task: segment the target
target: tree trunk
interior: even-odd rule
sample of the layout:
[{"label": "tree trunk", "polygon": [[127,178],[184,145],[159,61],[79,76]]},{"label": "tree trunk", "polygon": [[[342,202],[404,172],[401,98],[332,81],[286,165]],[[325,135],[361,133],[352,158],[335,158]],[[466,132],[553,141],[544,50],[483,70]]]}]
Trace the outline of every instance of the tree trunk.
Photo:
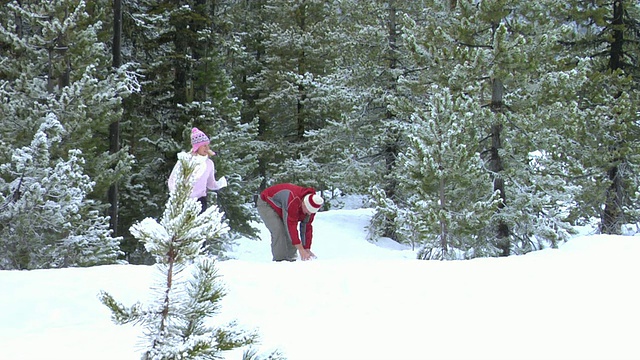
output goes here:
[{"label": "tree trunk", "polygon": [[[304,113],[304,102],[306,99],[306,91],[304,86],[301,82],[298,86],[298,97],[296,105],[297,137],[297,141],[302,142],[304,139],[304,134],[306,130],[306,119]],[[299,26],[302,33],[306,33],[306,6],[303,2],[298,8]],[[298,74],[303,78],[306,71],[306,62],[304,49],[298,55]]]},{"label": "tree trunk", "polygon": [[[196,37],[190,47],[195,65],[197,69],[202,75],[193,75],[194,78],[192,82],[192,89],[188,90],[193,94],[192,99],[188,99],[188,101],[193,101],[193,100],[201,102],[209,100],[207,81],[202,79],[209,79],[208,75],[210,67],[210,61],[208,57],[210,54],[209,41],[200,42]],[[208,0],[196,0],[194,3],[194,10],[201,14],[205,14],[214,13],[216,9],[212,9]],[[206,29],[206,23],[199,18],[190,20],[189,26],[192,32],[198,33],[205,29]]]},{"label": "tree trunk", "polygon": [[[390,74],[388,88],[391,93],[395,93],[397,88],[394,76],[394,70],[398,67],[397,48],[397,39],[398,37],[395,1],[390,1],[388,13],[389,19],[388,23],[389,69]],[[389,138],[383,149],[387,175],[392,175],[395,168],[399,150],[398,145],[399,135],[394,131],[390,131]],[[385,180],[384,190],[386,198],[395,201],[396,197],[397,180],[393,176],[388,176]],[[382,228],[382,236],[393,239],[397,239],[396,231],[393,219],[384,218]],[[388,110],[386,113],[386,121],[390,122],[394,120],[395,115]]]},{"label": "tree trunk", "polygon": [[[113,45],[112,53],[113,57],[112,63],[114,70],[120,67],[122,62],[121,57],[122,16],[122,5],[121,0],[113,0],[114,20]],[[110,225],[114,236],[118,236],[118,185],[116,181],[109,187],[108,194],[108,200],[110,204],[109,214],[110,218]],[[116,154],[120,149],[120,119],[118,119],[109,125],[109,150],[110,154]]]},{"label": "tree trunk", "polygon": [[[175,29],[173,41],[174,47],[174,64],[173,99],[173,106],[177,109],[179,105],[183,105],[189,103],[189,94],[188,83],[190,79],[189,71],[190,67],[189,57],[193,55],[190,49],[190,44],[191,40],[189,27],[191,23],[183,16],[177,16],[173,15],[169,26],[173,25]],[[181,141],[182,128],[178,129],[170,129],[174,138]],[[178,122],[178,119],[173,120]]]},{"label": "tree trunk", "polygon": [[623,30],[625,25],[623,20],[624,12],[624,8],[622,4],[622,0],[613,0],[613,17],[612,21],[613,37],[613,41],[611,44],[610,51],[609,68],[612,70],[617,70],[621,68],[622,63],[622,59],[624,55],[623,50],[624,38],[624,34]]},{"label": "tree trunk", "polygon": [[[243,123],[249,123],[258,118],[258,132],[257,136],[258,140],[263,140],[267,130],[268,126],[266,118],[261,115],[260,110],[256,102],[261,96],[259,90],[253,90],[248,78],[258,74],[259,70],[251,73],[249,69],[245,68],[243,76],[241,89],[242,93],[242,98],[247,105],[242,108],[241,115]],[[268,155],[260,151],[258,158],[258,165],[257,170],[258,176],[261,180],[258,191],[258,193],[267,188],[267,165],[269,162]],[[246,9],[253,12],[260,13],[264,12],[265,0],[246,0],[245,5]],[[262,56],[264,52],[263,41],[263,37],[259,36],[256,39],[255,48],[253,48],[255,55],[254,59],[257,64],[262,63]],[[254,200],[257,201],[257,193]],[[245,31],[249,31],[248,27]]]},{"label": "tree trunk", "polygon": [[[176,261],[176,251],[173,244],[175,240],[174,238],[169,246],[169,249],[167,253],[167,261],[166,280],[165,295],[160,313],[161,315],[157,336],[154,337],[151,348],[154,350],[162,345],[162,341],[166,336],[165,330],[168,326],[171,301],[170,294],[172,289],[174,265]],[[156,358],[151,356],[151,349],[144,354],[143,359],[154,359]]]},{"label": "tree trunk", "polygon": [[[606,191],[606,195],[604,207],[601,215],[600,232],[606,234],[621,234],[622,223],[624,218],[624,185],[620,169],[623,159],[614,155],[611,167],[607,172],[607,177],[610,181],[610,185]],[[624,24],[623,20],[624,12],[622,1],[617,0],[613,2],[613,17],[612,21],[613,37],[613,42],[610,48],[609,68],[613,71],[621,69],[622,65],[624,37],[623,28]],[[615,153],[620,144],[617,144],[611,152]],[[617,99],[621,94],[616,94]]]},{"label": "tree trunk", "polygon": [[608,172],[607,174],[611,184],[607,190],[604,208],[601,217],[600,232],[606,234],[621,235],[622,223],[624,218],[623,213],[624,189],[620,172],[619,166],[613,166]]},{"label": "tree trunk", "polygon": [[[493,175],[493,190],[498,192],[501,199],[501,201],[498,207],[498,212],[502,211],[506,205],[506,197],[504,181],[500,173],[504,170],[502,160],[499,152],[502,147],[502,142],[501,138],[503,126],[501,123],[494,123],[491,128],[491,141],[490,158],[488,166]],[[499,219],[496,225],[496,234],[498,247],[501,251],[500,256],[508,256],[510,253],[510,243],[509,239],[510,231],[508,226],[504,221]],[[503,103],[502,101],[504,89],[501,79],[493,79],[492,86],[492,93],[491,108],[493,112],[499,113],[503,111]]]},{"label": "tree trunk", "polygon": [[[440,219],[440,244],[442,249],[443,259],[448,250],[448,230],[446,220],[443,215]],[[444,177],[441,177],[439,187],[440,187],[439,191],[440,195],[440,207],[441,211],[446,211],[445,203],[446,199],[445,181]]]}]

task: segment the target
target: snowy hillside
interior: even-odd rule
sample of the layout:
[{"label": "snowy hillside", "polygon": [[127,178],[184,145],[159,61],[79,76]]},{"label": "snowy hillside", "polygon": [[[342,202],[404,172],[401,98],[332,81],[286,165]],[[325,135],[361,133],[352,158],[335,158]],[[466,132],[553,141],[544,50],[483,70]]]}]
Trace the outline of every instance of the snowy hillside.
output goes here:
[{"label": "snowy hillside", "polygon": [[[262,341],[259,351],[262,355],[277,349],[291,360],[363,359],[372,360],[407,359],[638,359],[637,337],[640,320],[640,297],[636,288],[640,265],[636,258],[640,251],[640,241],[637,237],[587,236],[575,238],[557,250],[546,250],[518,257],[446,262],[414,261],[414,252],[390,241],[373,244],[366,241],[366,225],[372,213],[368,209],[323,211],[317,216],[313,249],[319,259],[310,262],[272,263],[267,230],[261,226],[263,241],[242,240],[236,247],[233,260],[219,262],[218,267],[227,291],[219,321],[226,322],[236,320],[241,327],[258,331]],[[98,301],[97,293],[103,289],[127,305],[146,298],[153,274],[149,266],[103,266],[93,268],[31,271],[0,271],[0,359],[23,360],[129,360],[138,359],[140,327],[112,325],[109,310]],[[228,353],[225,359],[241,359],[241,353]]]}]

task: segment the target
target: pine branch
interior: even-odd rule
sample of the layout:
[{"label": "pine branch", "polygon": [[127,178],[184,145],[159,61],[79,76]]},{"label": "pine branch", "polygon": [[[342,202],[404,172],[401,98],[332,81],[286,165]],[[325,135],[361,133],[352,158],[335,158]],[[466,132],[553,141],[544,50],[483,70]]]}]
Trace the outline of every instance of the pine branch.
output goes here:
[{"label": "pine branch", "polygon": [[127,308],[119,302],[118,302],[109,294],[101,290],[99,297],[100,301],[112,311],[112,319],[115,323],[120,325],[130,323],[140,322],[144,314],[140,310],[140,305],[138,304],[133,305],[131,308]]}]

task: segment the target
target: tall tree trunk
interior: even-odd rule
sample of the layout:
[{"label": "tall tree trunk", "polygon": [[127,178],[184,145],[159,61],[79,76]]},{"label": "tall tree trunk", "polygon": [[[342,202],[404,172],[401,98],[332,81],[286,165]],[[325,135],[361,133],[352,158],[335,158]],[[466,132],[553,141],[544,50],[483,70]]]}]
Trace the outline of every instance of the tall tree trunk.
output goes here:
[{"label": "tall tree trunk", "polygon": [[[122,4],[121,0],[114,0],[113,3],[114,19],[112,59],[112,65],[115,70],[122,65],[121,52],[122,22]],[[108,200],[110,204],[109,214],[110,218],[110,225],[114,236],[118,236],[118,185],[116,181],[109,187],[108,194]],[[120,119],[118,119],[109,125],[109,148],[110,154],[116,154],[120,149]]]},{"label": "tall tree trunk", "polygon": [[[397,180],[392,175],[395,168],[399,150],[398,146],[399,134],[394,132],[389,135],[389,138],[383,149],[386,168],[386,172],[389,178],[385,179],[384,189],[386,198],[393,200],[396,198],[397,186]],[[394,73],[398,66],[397,49],[397,39],[398,37],[395,1],[390,1],[388,13],[389,18],[388,25],[389,65],[389,82],[388,87],[390,92],[395,93],[397,89],[395,75]],[[396,231],[393,219],[384,218],[382,228],[382,236],[393,239],[397,239]],[[396,115],[387,110],[386,115],[386,122],[392,122]]]},{"label": "tall tree trunk", "polygon": [[[242,74],[241,96],[246,104],[241,111],[242,123],[249,123],[258,118],[258,127],[257,140],[263,140],[268,127],[267,121],[265,117],[261,116],[260,110],[256,102],[261,96],[259,90],[254,90],[249,82],[249,78],[257,74],[260,70],[254,70],[253,68],[245,66]],[[258,156],[258,165],[257,169],[258,175],[261,180],[258,191],[258,194],[267,187],[267,173],[268,155],[262,152]],[[249,12],[255,12],[261,19],[265,4],[265,0],[245,0],[244,8]],[[263,39],[262,35],[257,35],[253,49],[248,50],[248,52],[254,51],[255,55],[254,59],[257,64],[262,63],[262,55],[264,54]],[[245,31],[257,30],[246,27]],[[247,18],[255,16],[254,14],[247,14]],[[253,200],[257,201],[257,197]]]},{"label": "tall tree trunk", "polygon": [[[189,63],[187,59],[187,52],[189,47],[187,35],[185,34],[187,25],[182,19],[175,21],[176,30],[174,42],[175,48],[175,54],[174,69],[175,75],[173,85],[174,92],[173,97],[173,105],[177,110],[177,105],[182,104],[186,104],[188,101],[188,71]],[[176,130],[176,134],[171,135],[178,135],[181,130]]]},{"label": "tall tree trunk", "polygon": [[[197,80],[198,74],[195,75],[192,84],[193,89],[189,89],[192,94],[192,99],[188,99],[202,102],[207,100],[209,98],[207,82],[202,79],[207,79],[210,65],[210,59],[207,58],[210,54],[209,41],[199,42],[196,37],[190,47],[195,66],[201,75]],[[216,11],[211,6],[209,0],[196,0],[194,3],[194,10],[200,14],[206,14],[213,13]],[[190,21],[189,26],[193,33],[198,33],[205,29],[206,23],[199,18],[198,19]]]},{"label": "tall tree trunk", "polygon": [[[623,161],[616,153],[621,144],[617,144],[611,151],[613,156],[611,168],[607,170],[607,177],[610,183],[609,187],[606,191],[605,204],[601,215],[600,232],[606,234],[621,234],[621,229],[624,216],[623,205],[624,207],[624,194],[625,192],[620,167]],[[622,0],[615,0],[613,3],[613,20],[612,18],[613,40],[610,49],[609,68],[613,71],[621,69],[622,65],[624,37],[623,29],[624,25],[624,8]],[[621,94],[616,94],[617,99]]]},{"label": "tall tree trunk", "polygon": [[[501,123],[494,123],[491,128],[491,141],[490,158],[488,166],[493,175],[493,190],[498,192],[501,199],[498,209],[499,213],[506,207],[506,197],[504,181],[500,173],[504,170],[503,163],[499,152],[502,147],[502,140],[501,138],[503,126]],[[503,220],[499,219],[496,225],[496,235],[498,242],[498,246],[501,251],[501,256],[508,256],[510,253],[510,243],[509,239],[510,231],[508,226]],[[503,111],[503,100],[504,87],[501,79],[493,79],[492,84],[492,97],[490,106],[493,112],[499,113]]]},{"label": "tall tree trunk", "polygon": [[[304,102],[306,99],[306,91],[303,83],[298,83],[298,97],[296,105],[297,137],[297,141],[302,142],[304,138],[304,134],[306,130],[306,119],[304,113]],[[299,26],[302,33],[306,33],[307,29],[306,28],[306,3],[301,3],[298,9]],[[306,71],[305,54],[303,49],[298,55],[298,74],[302,79]]]},{"label": "tall tree trunk", "polygon": [[613,0],[613,16],[611,29],[613,29],[613,43],[611,44],[610,51],[609,68],[612,70],[619,70],[622,66],[624,36],[623,27],[624,29],[624,8],[621,0]]}]

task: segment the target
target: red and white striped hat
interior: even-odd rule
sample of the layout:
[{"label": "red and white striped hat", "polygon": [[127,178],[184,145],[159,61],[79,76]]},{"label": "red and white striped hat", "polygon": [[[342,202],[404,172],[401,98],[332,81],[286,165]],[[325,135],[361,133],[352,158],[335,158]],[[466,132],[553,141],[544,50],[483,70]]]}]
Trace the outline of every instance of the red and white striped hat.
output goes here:
[{"label": "red and white striped hat", "polygon": [[306,194],[308,195],[304,196],[303,201],[304,205],[308,212],[312,213],[316,213],[322,206],[324,202],[323,198],[320,196],[316,194]]}]

